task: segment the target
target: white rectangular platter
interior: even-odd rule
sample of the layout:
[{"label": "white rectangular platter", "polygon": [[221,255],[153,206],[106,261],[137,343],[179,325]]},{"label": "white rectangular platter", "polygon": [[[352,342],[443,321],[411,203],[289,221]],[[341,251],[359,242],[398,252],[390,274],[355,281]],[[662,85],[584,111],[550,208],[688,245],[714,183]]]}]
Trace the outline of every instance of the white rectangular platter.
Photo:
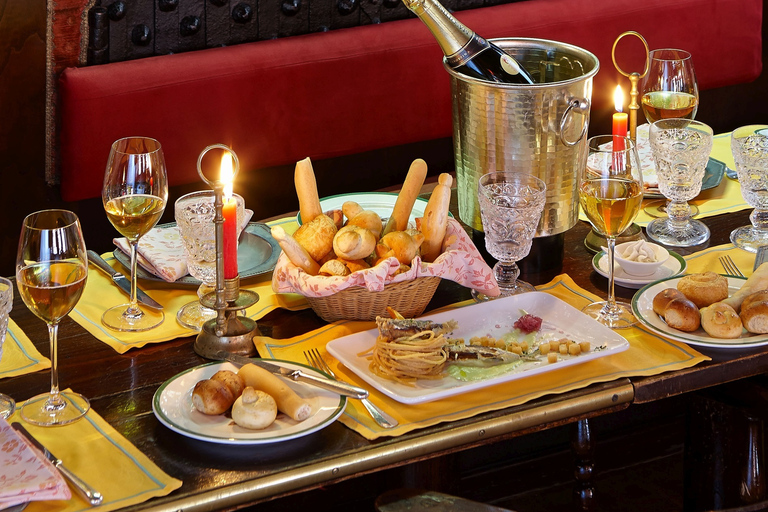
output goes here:
[{"label": "white rectangular platter", "polygon": [[473,336],[487,335],[497,338],[513,330],[513,324],[525,312],[543,318],[541,334],[553,333],[557,338],[566,337],[578,342],[589,341],[592,351],[575,356],[559,356],[556,362],[548,364],[546,356],[537,361],[525,361],[510,371],[485,380],[466,382],[447,376],[435,380],[421,379],[411,386],[379,377],[369,371],[369,362],[365,355],[357,355],[369,351],[374,344],[378,334],[377,329],[357,333],[334,340],[327,344],[327,351],[374,388],[398,402],[409,404],[424,403],[562,368],[573,366],[598,358],[604,357],[629,349],[629,344],[624,337],[594,320],[560,299],[542,292],[532,292],[468,306],[422,317],[437,322],[444,322],[452,319],[458,321],[458,328],[448,337],[469,339]]}]

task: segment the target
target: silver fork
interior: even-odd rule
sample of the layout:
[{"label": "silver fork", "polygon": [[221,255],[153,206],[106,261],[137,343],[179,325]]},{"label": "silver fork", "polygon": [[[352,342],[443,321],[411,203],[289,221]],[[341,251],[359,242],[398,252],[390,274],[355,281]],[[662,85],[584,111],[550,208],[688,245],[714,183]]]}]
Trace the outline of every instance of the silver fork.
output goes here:
[{"label": "silver fork", "polygon": [[[361,401],[363,405],[377,424],[384,428],[393,428],[399,424],[396,420],[380,409],[367,398],[363,398]],[[312,349],[304,352],[305,357],[311,366],[330,375],[334,379],[339,380],[336,375],[322,357],[317,349]]]},{"label": "silver fork", "polygon": [[735,276],[745,277],[730,256],[727,254],[719,258],[720,262],[727,274]]}]

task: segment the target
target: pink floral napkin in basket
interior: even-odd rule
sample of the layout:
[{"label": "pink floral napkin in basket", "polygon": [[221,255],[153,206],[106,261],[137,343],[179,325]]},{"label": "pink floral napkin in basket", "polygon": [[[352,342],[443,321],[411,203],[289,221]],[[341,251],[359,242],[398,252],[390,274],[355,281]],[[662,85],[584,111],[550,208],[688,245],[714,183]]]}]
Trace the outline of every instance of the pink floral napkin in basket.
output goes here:
[{"label": "pink floral napkin in basket", "polygon": [[347,276],[311,276],[291,263],[284,253],[280,255],[273,274],[272,285],[274,291],[278,293],[296,293],[311,297],[324,297],[353,286],[363,286],[372,291],[382,291],[387,284],[411,280],[421,277],[433,276],[451,280],[467,287],[476,289],[493,297],[500,293],[491,268],[486,263],[465,231],[455,219],[449,219],[446,235],[446,247],[442,254],[432,263],[423,263],[419,257],[414,258],[409,272],[397,274],[400,265],[396,258],[390,258],[372,268],[355,272]]},{"label": "pink floral napkin in basket", "polygon": [[35,449],[2,418],[0,418],[0,509],[6,508],[31,501],[56,500],[67,500],[71,498],[71,492],[66,482],[55,467]]},{"label": "pink floral napkin in basket", "polygon": [[[176,226],[165,226],[163,227],[155,227],[139,239],[138,250],[138,263],[146,270],[152,274],[168,282],[174,282],[188,274],[185,251],[178,230]],[[112,239],[116,246],[126,254],[130,255],[130,245],[125,237]],[[243,228],[247,225],[253,215],[253,211],[246,208],[244,217]]]}]

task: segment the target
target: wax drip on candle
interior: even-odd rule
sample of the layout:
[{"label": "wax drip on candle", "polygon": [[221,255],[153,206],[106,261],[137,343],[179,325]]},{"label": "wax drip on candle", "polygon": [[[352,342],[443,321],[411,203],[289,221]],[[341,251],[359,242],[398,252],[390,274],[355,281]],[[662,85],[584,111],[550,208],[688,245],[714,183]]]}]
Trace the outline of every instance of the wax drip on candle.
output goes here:
[{"label": "wax drip on candle", "polygon": [[236,278],[238,274],[237,251],[238,247],[237,236],[237,201],[233,194],[233,166],[232,157],[229,152],[225,152],[222,156],[221,164],[220,179],[224,185],[223,192],[224,197],[223,212],[224,221],[223,230],[223,243],[224,275],[225,279],[232,279]]}]

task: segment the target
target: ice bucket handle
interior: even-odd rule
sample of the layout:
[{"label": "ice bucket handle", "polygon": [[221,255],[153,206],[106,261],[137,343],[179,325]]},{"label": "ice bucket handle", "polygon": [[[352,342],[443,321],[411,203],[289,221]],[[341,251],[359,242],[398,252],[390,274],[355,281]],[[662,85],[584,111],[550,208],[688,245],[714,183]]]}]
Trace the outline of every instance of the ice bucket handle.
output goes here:
[{"label": "ice bucket handle", "polygon": [[[590,106],[588,100],[582,99],[572,99],[569,103],[562,116],[559,129],[559,136],[562,143],[567,146],[575,146],[586,134],[588,128],[587,117],[584,115],[589,112]],[[572,110],[583,115],[583,127],[577,139],[573,141],[567,140],[565,136],[565,128],[568,117]]]}]

